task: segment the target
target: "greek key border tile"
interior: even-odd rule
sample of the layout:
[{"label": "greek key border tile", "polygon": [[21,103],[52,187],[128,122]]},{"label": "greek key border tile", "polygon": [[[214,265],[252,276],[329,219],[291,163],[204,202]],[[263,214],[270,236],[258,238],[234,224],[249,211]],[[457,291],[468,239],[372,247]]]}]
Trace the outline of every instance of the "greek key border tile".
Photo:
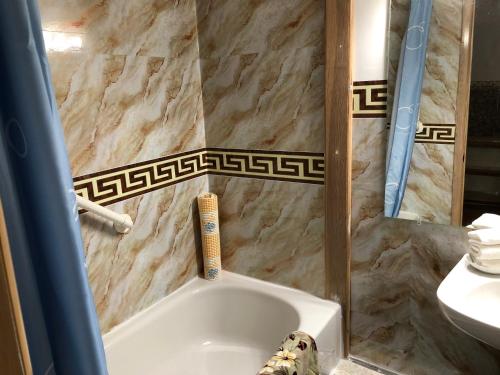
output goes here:
[{"label": "greek key border tile", "polygon": [[425,143],[448,144],[454,144],[455,140],[456,124],[423,124],[423,130],[419,133],[416,134],[415,141],[417,143]]},{"label": "greek key border tile", "polygon": [[318,184],[323,184],[324,180],[324,153],[318,153],[296,152],[272,151],[264,151],[233,149],[219,149],[209,148],[207,151],[207,162],[209,166],[208,174],[210,174],[270,179],[276,180]]},{"label": "greek key border tile", "polygon": [[358,81],[353,83],[353,118],[385,118],[387,115],[387,80],[375,80],[373,81]]},{"label": "greek key border tile", "polygon": [[[416,133],[415,139],[415,143],[422,143],[445,144],[454,144],[455,140],[456,124],[422,124],[423,127],[421,132]],[[390,124],[386,125],[387,130],[390,130]]]},{"label": "greek key border tile", "polygon": [[324,184],[324,155],[320,153],[226,149],[207,148],[177,154],[85,175],[74,178],[74,187],[77,194],[102,205],[110,204],[207,174],[266,179],[284,181],[315,184]]}]

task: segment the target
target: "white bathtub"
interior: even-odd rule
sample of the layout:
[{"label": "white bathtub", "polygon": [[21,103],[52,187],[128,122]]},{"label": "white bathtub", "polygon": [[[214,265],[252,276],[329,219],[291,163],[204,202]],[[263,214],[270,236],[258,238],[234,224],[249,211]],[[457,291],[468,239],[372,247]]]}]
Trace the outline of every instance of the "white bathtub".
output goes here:
[{"label": "white bathtub", "polygon": [[341,310],[337,303],[320,299],[303,292],[224,271],[220,281],[207,281],[200,278],[194,279],[167,297],[118,326],[103,336],[110,375],[255,375],[264,363],[275,351],[283,338],[292,331],[299,330],[306,332],[315,338],[318,346],[322,374],[329,374],[339,361],[341,354]]}]

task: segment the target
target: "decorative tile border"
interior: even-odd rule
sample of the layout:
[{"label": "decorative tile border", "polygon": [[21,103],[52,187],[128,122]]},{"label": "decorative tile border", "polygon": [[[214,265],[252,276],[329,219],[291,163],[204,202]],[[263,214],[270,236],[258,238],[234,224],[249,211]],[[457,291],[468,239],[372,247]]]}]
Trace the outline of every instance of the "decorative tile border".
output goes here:
[{"label": "decorative tile border", "polygon": [[456,124],[423,124],[423,130],[415,135],[415,143],[425,143],[448,144],[455,144],[455,136]]},{"label": "decorative tile border", "polygon": [[[422,143],[445,144],[455,144],[455,136],[456,124],[422,124],[423,127],[421,132],[416,133],[415,139],[415,143]],[[388,122],[385,129],[390,130],[390,125]]]},{"label": "decorative tile border", "polygon": [[385,118],[387,115],[387,80],[376,80],[374,81],[359,81],[353,83],[353,118]]},{"label": "decorative tile border", "polygon": [[277,151],[263,151],[232,149],[207,149],[207,162],[209,165],[208,173],[213,174],[244,177],[262,178],[276,180],[297,182],[319,184],[323,184],[324,178],[324,153],[293,152]]},{"label": "decorative tile border", "polygon": [[110,204],[162,188],[206,174],[222,175],[316,184],[324,184],[324,155],[320,153],[226,149],[209,148],[190,151],[148,161],[81,176],[74,178],[74,187],[77,194],[102,205]]},{"label": "decorative tile border", "polygon": [[[359,81],[353,83],[353,118],[387,118],[387,80],[379,80],[377,81]],[[415,138],[415,143],[430,143],[455,144],[455,124],[424,124],[424,128],[422,132],[418,133]]]},{"label": "decorative tile border", "polygon": [[[387,118],[387,80],[375,80],[373,81],[359,81],[353,83],[353,118]],[[424,124],[422,132],[416,134],[415,143],[421,143],[450,144],[454,144],[455,140],[455,124]]]},{"label": "decorative tile border", "polygon": [[[254,178],[314,184],[324,184],[324,153],[295,152],[207,148],[185,152],[73,178],[75,190],[81,196],[103,205],[110,204],[207,174]],[[385,118],[387,109],[387,80],[353,82],[354,118]],[[424,124],[424,130],[416,135],[416,143],[430,143],[453,144],[455,139],[455,124]]]}]

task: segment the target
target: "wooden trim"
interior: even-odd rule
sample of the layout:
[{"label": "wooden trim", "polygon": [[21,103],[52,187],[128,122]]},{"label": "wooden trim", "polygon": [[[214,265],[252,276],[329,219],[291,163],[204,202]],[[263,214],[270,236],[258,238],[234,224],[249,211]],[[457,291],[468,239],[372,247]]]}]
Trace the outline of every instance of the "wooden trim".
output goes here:
[{"label": "wooden trim", "polygon": [[465,166],[465,162],[467,146],[467,138],[469,107],[469,102],[471,75],[471,71],[473,44],[473,36],[475,5],[475,0],[463,0],[462,5],[462,35],[460,49],[458,80],[457,102],[456,107],[456,130],[454,156],[454,166],[452,180],[452,193],[451,224],[462,226],[462,217],[464,194]]},{"label": "wooden trim", "polygon": [[325,234],[326,286],[327,297],[340,303],[342,309],[344,356],[349,355],[350,323],[350,266],[351,244],[351,189],[352,99],[351,78],[352,46],[351,40],[352,20],[352,0],[326,0],[325,25],[325,50],[326,54],[325,73],[325,121],[326,137],[325,166]]},{"label": "wooden trim", "polygon": [[31,375],[32,371],[27,342],[17,288],[13,266],[1,201],[0,204],[0,344],[0,367],[2,374],[17,375]]}]

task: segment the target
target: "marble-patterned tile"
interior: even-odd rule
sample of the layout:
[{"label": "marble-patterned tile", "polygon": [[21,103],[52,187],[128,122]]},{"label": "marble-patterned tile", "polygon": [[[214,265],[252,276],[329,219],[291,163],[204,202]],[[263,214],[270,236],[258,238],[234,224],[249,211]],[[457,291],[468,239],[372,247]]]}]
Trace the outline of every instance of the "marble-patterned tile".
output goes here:
[{"label": "marble-patterned tile", "polygon": [[222,263],[224,269],[306,291],[324,297],[325,274],[324,263],[324,186],[316,185],[220,176],[209,176],[211,190],[218,195],[219,199]]},{"label": "marble-patterned tile", "polygon": [[208,147],[214,147],[287,150],[322,152],[324,147],[324,2],[316,0],[298,1],[273,0],[252,2],[227,0],[197,1],[197,8],[205,123]]},{"label": "marble-patterned tile", "polygon": [[287,55],[296,50],[308,47],[316,47],[323,44],[324,36],[324,1],[318,0],[259,0],[255,1],[237,0],[197,0],[197,11],[200,45],[200,55],[202,59],[217,59],[233,55],[252,55],[267,52],[280,52]]},{"label": "marble-patterned tile", "polygon": [[[294,1],[276,0],[266,1],[198,0],[197,7],[205,130],[207,147],[324,152],[324,2],[318,0]],[[301,289],[320,296],[324,294],[325,273],[324,266],[324,231],[323,186],[215,176],[210,176],[210,188],[219,195],[223,260],[223,267],[231,271]]]},{"label": "marble-patterned tile", "polygon": [[[123,166],[205,146],[205,137],[195,0],[124,1],[114,0],[40,0],[42,27],[49,35],[60,38],[58,47],[64,47],[65,38],[69,36],[82,38],[82,46],[68,51],[56,51],[47,39],[48,54],[58,107],[62,122],[73,175],[77,176]],[[110,225],[89,213],[81,215],[82,231],[89,277],[103,333],[170,293],[197,274],[198,270],[196,239],[197,221],[192,204],[198,194],[209,189],[207,175],[111,205],[111,209],[131,215],[136,225],[127,235],[118,235]]]},{"label": "marble-patterned tile", "polygon": [[75,176],[121,166],[170,154],[202,147],[205,142],[199,68],[196,60],[172,59],[127,56],[95,55],[64,53],[51,53],[49,57],[58,104],[73,172]]},{"label": "marble-patterned tile", "polygon": [[208,190],[208,179],[204,176],[163,189],[108,206],[117,212],[127,213],[131,216],[135,224],[128,234],[118,235],[109,222],[105,222],[91,213],[81,214],[82,231],[89,277],[103,333],[172,292],[197,274],[199,269],[197,258],[200,254],[197,243],[198,219],[194,203],[198,194]]},{"label": "marble-patterned tile", "polygon": [[324,148],[324,60],[321,46],[298,49],[286,55],[281,51],[273,51],[243,55],[234,55],[222,58],[201,61],[203,88],[205,125],[208,145],[218,147],[307,151],[322,152]]},{"label": "marble-patterned tile", "polygon": [[452,187],[454,152],[454,144],[442,144],[416,143],[414,146],[408,179],[401,210],[418,214],[422,221],[438,224],[451,224],[451,219]]},{"label": "marble-patterned tile", "polygon": [[[388,133],[385,119],[379,118],[368,118],[364,119],[353,119],[352,144],[352,182],[357,186],[361,186],[369,188],[378,193],[383,192],[385,185],[385,168],[387,148],[387,141]],[[354,213],[353,218],[358,217]],[[353,188],[353,192],[357,189]]]},{"label": "marble-patterned tile", "polygon": [[411,349],[415,334],[410,323],[410,292],[408,281],[410,277],[411,247],[409,223],[383,217],[384,195],[385,156],[387,133],[384,119],[356,119],[353,124],[353,170],[352,193],[352,232],[351,277],[351,354],[386,367],[395,366],[394,362],[403,361],[407,352]]},{"label": "marble-patterned tile", "polygon": [[408,224],[397,220],[384,218],[381,210],[376,217],[362,219],[355,230],[353,227],[351,271],[351,353],[355,355],[373,362],[388,366],[396,359],[403,358],[412,347],[415,333],[410,322],[411,315],[410,306],[411,250],[410,234],[408,228]]},{"label": "marble-patterned tile", "polygon": [[40,5],[43,30],[81,36],[83,44],[81,50],[93,54],[107,54],[129,56],[169,57],[174,58],[197,53],[197,29],[195,0],[160,0],[154,1],[140,0],[132,1],[110,0],[40,0]]},{"label": "marble-patterned tile", "polygon": [[[434,0],[433,5],[427,55],[422,94],[420,113],[420,119],[423,123],[438,124],[453,124],[457,121],[455,116],[458,82],[459,52],[461,38],[462,18],[462,2],[458,0]],[[408,21],[410,0],[391,0],[391,17],[389,51],[389,92],[388,107],[390,112],[392,106],[392,95],[399,57],[401,43]]]}]

